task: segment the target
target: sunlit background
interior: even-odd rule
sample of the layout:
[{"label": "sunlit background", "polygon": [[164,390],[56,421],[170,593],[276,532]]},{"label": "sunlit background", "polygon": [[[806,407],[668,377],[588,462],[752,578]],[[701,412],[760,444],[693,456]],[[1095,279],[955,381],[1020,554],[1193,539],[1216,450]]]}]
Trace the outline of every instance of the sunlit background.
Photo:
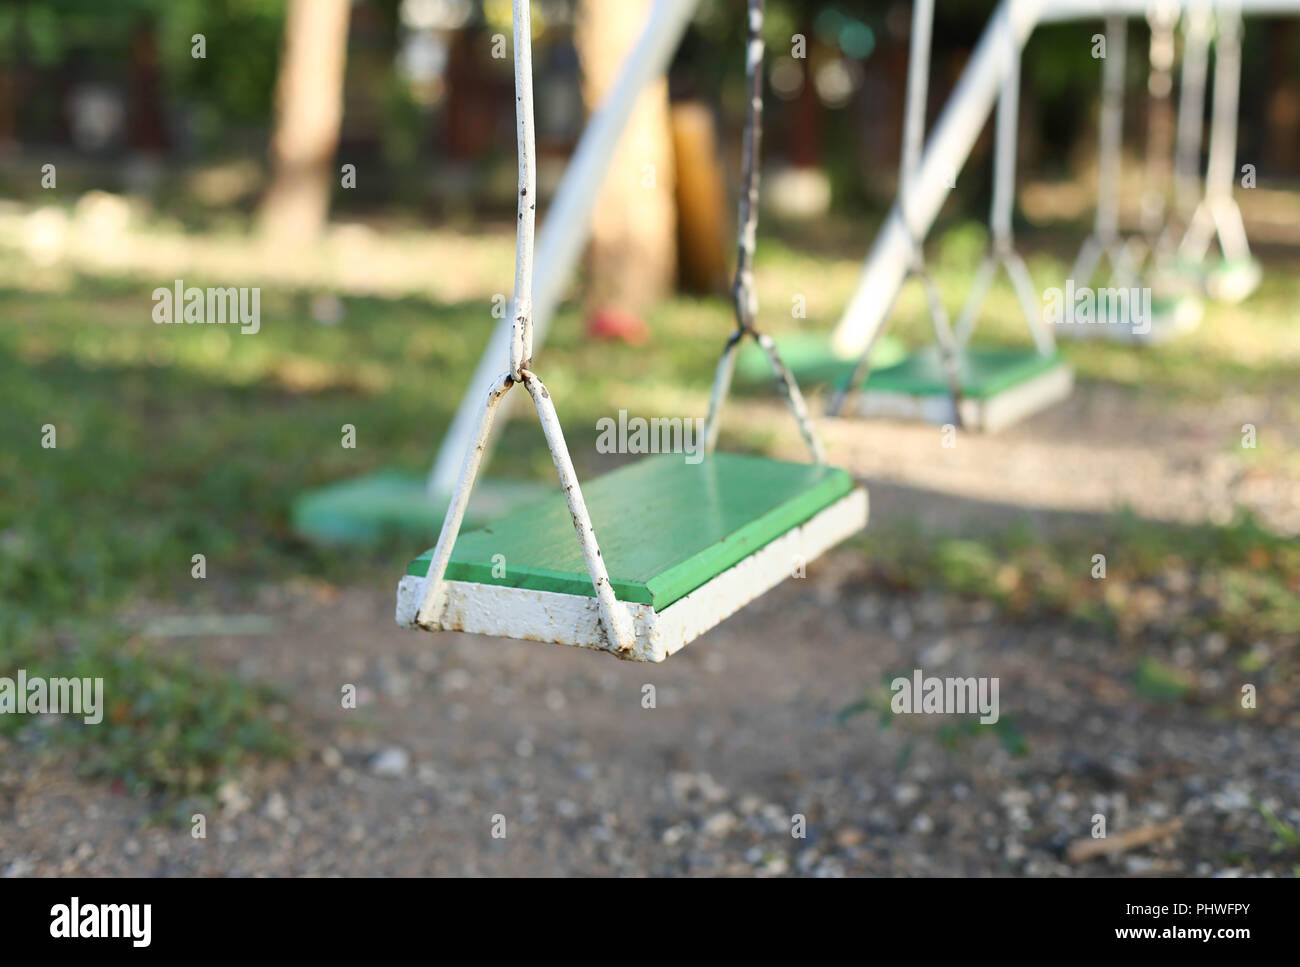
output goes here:
[{"label": "sunlit background", "polygon": [[[320,0],[313,14],[286,0],[23,0],[0,7],[0,670],[103,676],[108,710],[101,728],[0,716],[0,874],[465,873],[1197,875],[1300,872],[1297,645],[1300,640],[1300,18],[1246,19],[1237,156],[1259,179],[1236,193],[1264,282],[1240,305],[1207,303],[1202,325],[1166,345],[1065,344],[1078,383],[1072,398],[998,435],[965,434],[942,450],[938,428],[891,421],[819,420],[832,460],[865,480],[873,501],[868,531],[665,663],[648,669],[557,646],[400,632],[391,617],[396,580],[437,531],[342,548],[295,531],[293,501],[312,488],[377,470],[426,473],[514,282],[515,125],[510,3],[505,0]],[[538,358],[584,478],[621,462],[595,451],[596,420],[612,414],[704,415],[716,355],[733,323],[728,299],[744,105],[744,4],[702,0],[666,77],[640,100],[593,217],[592,238]],[[911,6],[768,0],[762,216],[756,265],[761,326],[784,336],[828,333],[839,319],[897,188]],[[1038,289],[1059,285],[1092,221],[1097,192],[1098,22],[1039,28],[1023,55],[1016,222],[1017,242]],[[588,118],[627,56],[650,4],[541,0],[532,5],[541,223]],[[950,312],[961,306],[988,241],[993,125],[987,126],[927,241],[927,258]],[[914,669],[1001,678],[999,727],[889,715],[887,682]],[[261,288],[261,330],[154,325],[152,291],[174,283]],[[1131,233],[1140,221],[1148,114],[1147,25],[1130,24],[1120,224]],[[738,386],[723,431],[725,447],[800,460],[802,443],[780,401],[765,384]],[[966,0],[938,5],[927,116],[937,118],[995,6]],[[521,410],[499,429],[492,476],[549,485],[552,463],[533,418]],[[982,340],[1028,346],[1015,295],[996,283],[979,324]],[[933,340],[921,288],[909,282],[890,316],[889,334],[910,349]],[[1116,830],[1147,830],[1131,846],[1081,861],[1069,851],[1100,811]],[[501,812],[515,824],[507,841],[490,839],[487,817]],[[659,709],[641,708],[642,684],[658,685]],[[793,813],[808,817],[807,839],[789,836]],[[206,841],[189,835],[195,813],[209,817]],[[340,710],[340,688],[352,684],[360,707]],[[356,428],[356,448],[340,447],[340,426]],[[829,387],[805,386],[818,413]]]}]

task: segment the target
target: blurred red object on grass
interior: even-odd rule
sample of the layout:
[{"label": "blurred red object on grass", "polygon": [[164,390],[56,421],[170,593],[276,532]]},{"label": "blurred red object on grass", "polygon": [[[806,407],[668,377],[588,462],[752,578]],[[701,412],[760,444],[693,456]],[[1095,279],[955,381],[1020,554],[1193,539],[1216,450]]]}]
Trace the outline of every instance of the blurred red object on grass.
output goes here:
[{"label": "blurred red object on grass", "polygon": [[636,346],[644,345],[650,341],[650,328],[640,316],[621,308],[613,306],[605,306],[594,311],[587,317],[586,328],[587,334],[592,338],[608,341],[617,341]]}]

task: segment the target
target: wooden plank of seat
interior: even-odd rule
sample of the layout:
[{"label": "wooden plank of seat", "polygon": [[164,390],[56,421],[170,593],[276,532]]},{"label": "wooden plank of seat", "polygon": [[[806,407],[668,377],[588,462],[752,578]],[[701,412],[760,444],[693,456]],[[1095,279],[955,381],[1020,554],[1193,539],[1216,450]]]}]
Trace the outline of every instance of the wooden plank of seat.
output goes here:
[{"label": "wooden plank of seat", "polygon": [[[714,454],[690,465],[682,454],[651,456],[583,484],[583,492],[613,587],[621,602],[649,604],[659,612],[850,493],[854,484],[848,472],[835,468],[734,454]],[[480,529],[459,535],[447,573],[447,580],[592,597],[594,593],[563,495],[558,495],[516,511]],[[424,577],[431,554],[430,550],[409,564],[407,574]]]}]

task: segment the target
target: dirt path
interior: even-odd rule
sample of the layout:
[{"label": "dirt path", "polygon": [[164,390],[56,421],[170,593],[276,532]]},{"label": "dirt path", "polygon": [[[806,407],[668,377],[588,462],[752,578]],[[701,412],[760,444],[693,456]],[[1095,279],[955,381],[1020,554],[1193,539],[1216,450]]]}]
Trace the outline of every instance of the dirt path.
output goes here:
[{"label": "dirt path", "polygon": [[[209,815],[207,840],[194,840],[187,829],[147,825],[150,803],[77,781],[65,765],[1,750],[0,872],[15,874],[518,874],[639,873],[1114,874],[1288,871],[1295,859],[1269,852],[1274,837],[1255,802],[1279,811],[1296,800],[1295,712],[1222,724],[1206,707],[1224,705],[1237,686],[1228,665],[1197,659],[1203,698],[1199,705],[1152,703],[1128,686],[1135,657],[1105,640],[1056,625],[1012,626],[995,619],[988,605],[929,594],[894,599],[856,583],[854,559],[840,554],[821,563],[804,583],[791,581],[661,667],[638,665],[555,646],[403,632],[393,626],[386,587],[321,594],[306,588],[270,592],[263,603],[278,625],[274,637],[213,640],[207,658],[282,687],[302,714],[303,759],[259,771],[222,791],[223,807]],[[838,722],[837,714],[889,675],[916,667],[930,674],[998,677],[1003,728],[947,737],[926,716],[894,717],[887,728],[873,712]],[[1185,830],[1121,856],[1072,864],[1063,852],[1101,813],[1114,833],[1181,816]],[[338,697],[343,683],[357,684],[362,707],[343,711]],[[643,685],[655,684],[657,708],[642,708]],[[807,838],[792,836],[794,814],[806,816]],[[496,815],[505,817],[505,839],[491,837]]]},{"label": "dirt path", "polygon": [[[1250,509],[1274,532],[1300,535],[1300,468],[1290,456],[1300,451],[1300,425],[1289,414],[1295,402],[1279,397],[1234,395],[1211,406],[1144,399],[1116,385],[1083,383],[1069,400],[995,436],[960,433],[955,447],[943,448],[940,428],[899,422],[822,421],[832,459],[870,481],[1007,506],[1018,512],[1050,511],[1054,514],[1109,514],[1127,506],[1142,516],[1162,521],[1227,523],[1236,508]],[[964,511],[949,512],[944,500],[925,500],[896,512],[952,526],[963,526]],[[762,414],[749,417],[755,424],[781,428],[783,447],[792,458],[800,456],[798,440],[783,431],[788,418],[778,406],[764,403]],[[1260,448],[1242,449],[1242,424],[1255,424]]]}]

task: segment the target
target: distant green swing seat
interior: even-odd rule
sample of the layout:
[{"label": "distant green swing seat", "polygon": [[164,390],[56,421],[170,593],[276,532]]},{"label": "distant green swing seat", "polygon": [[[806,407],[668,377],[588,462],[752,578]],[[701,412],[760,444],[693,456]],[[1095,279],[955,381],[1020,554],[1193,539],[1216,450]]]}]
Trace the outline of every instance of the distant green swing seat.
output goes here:
[{"label": "distant green swing seat", "polygon": [[[405,473],[397,470],[381,470],[373,473],[327,485],[298,495],[291,504],[291,522],[295,532],[312,540],[324,543],[359,544],[374,542],[397,535],[420,538],[437,531],[447,510],[447,500],[430,497],[426,475]],[[486,479],[480,483],[470,501],[466,518],[475,524],[487,521],[511,508],[532,502],[551,489],[542,484],[524,480]]]},{"label": "distant green swing seat", "polygon": [[[1058,352],[1043,355],[1032,349],[1000,348],[966,348],[958,352],[958,366],[962,395],[962,422],[965,427],[994,432],[1069,396],[1073,385],[1072,371]],[[856,398],[859,415],[919,420],[937,424],[954,423],[955,413],[950,387],[939,349],[931,345],[911,354],[899,364],[872,371]]]},{"label": "distant green swing seat", "polygon": [[[773,337],[782,360],[801,386],[838,385],[849,379],[858,361],[858,355],[840,356],[835,354],[830,333],[797,333],[786,332]],[[749,384],[768,383],[774,378],[766,355],[756,343],[745,343],[737,358],[736,375],[739,381]],[[906,348],[900,340],[885,333],[877,339],[870,362],[873,367],[886,367],[901,361],[906,355]]]}]

